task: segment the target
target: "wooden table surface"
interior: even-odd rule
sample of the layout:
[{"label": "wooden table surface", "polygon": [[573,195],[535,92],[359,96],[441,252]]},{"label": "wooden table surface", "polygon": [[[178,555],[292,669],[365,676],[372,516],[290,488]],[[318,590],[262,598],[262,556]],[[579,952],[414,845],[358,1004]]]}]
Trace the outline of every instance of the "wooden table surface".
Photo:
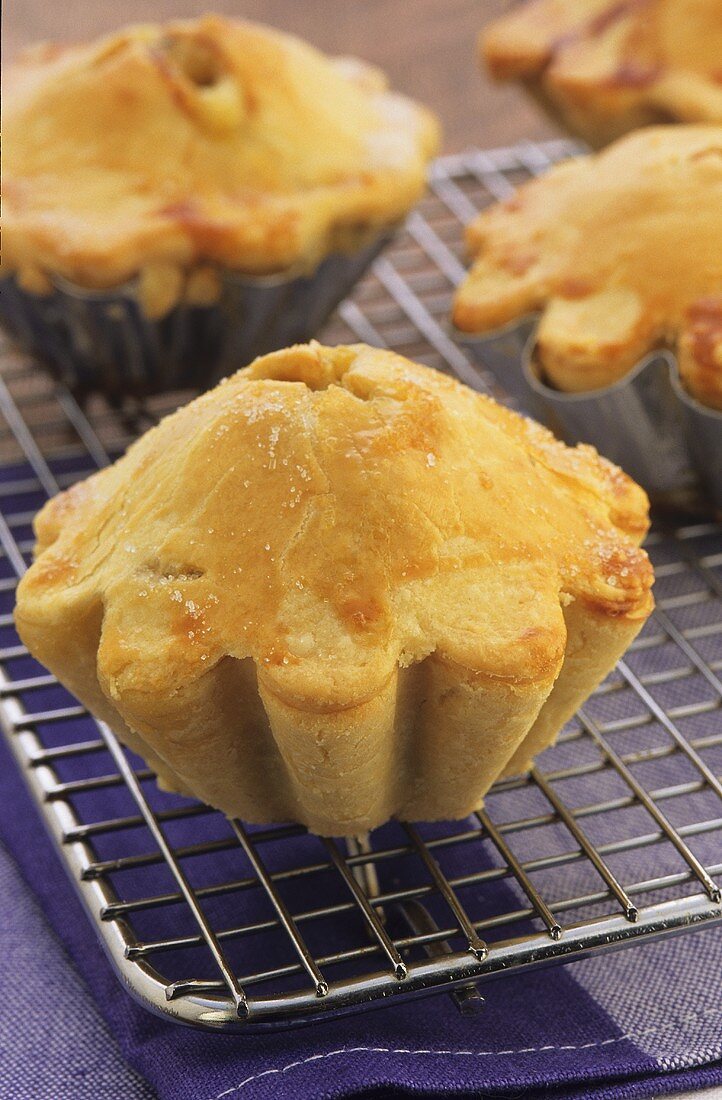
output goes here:
[{"label": "wooden table surface", "polygon": [[522,138],[542,139],[558,133],[519,89],[494,87],[480,69],[476,48],[477,35],[483,24],[508,6],[508,0],[127,0],[121,5],[115,0],[65,0],[64,4],[41,0],[7,0],[4,13],[4,43],[6,60],[27,44],[43,39],[68,41],[92,37],[124,23],[193,16],[210,9],[268,23],[302,36],[330,54],[354,54],[379,65],[388,73],[394,86],[433,107],[443,120],[445,151],[456,151],[473,144],[491,146],[511,143]]}]

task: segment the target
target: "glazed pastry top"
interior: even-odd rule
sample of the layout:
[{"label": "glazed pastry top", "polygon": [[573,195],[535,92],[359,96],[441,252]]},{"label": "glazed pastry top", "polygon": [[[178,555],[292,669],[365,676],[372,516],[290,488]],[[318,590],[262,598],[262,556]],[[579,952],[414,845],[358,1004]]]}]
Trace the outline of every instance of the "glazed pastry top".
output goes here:
[{"label": "glazed pastry top", "polygon": [[491,73],[499,79],[520,79],[540,88],[549,101],[564,112],[569,125],[595,144],[604,143],[641,124],[674,120],[686,122],[722,121],[722,7],[717,0],[528,0],[489,27],[483,39],[483,52]]},{"label": "glazed pastry top", "polygon": [[710,126],[649,128],[621,140],[602,153],[565,162],[525,185],[510,199],[483,211],[466,232],[474,264],[456,296],[453,317],[458,328],[468,332],[487,332],[535,311],[542,311],[536,352],[549,381],[562,390],[583,391],[616,382],[650,349],[666,345],[677,351],[684,380],[693,394],[706,404],[722,407],[722,126]]},{"label": "glazed pastry top", "polygon": [[280,272],[296,266],[311,269],[330,251],[349,249],[403,216],[422,192],[426,164],[438,144],[437,122],[424,108],[388,90],[382,73],[352,59],[331,59],[294,37],[249,23],[208,16],[194,21],[135,26],[84,46],[41,45],[26,52],[11,68],[5,87],[3,261],[7,268],[21,271],[29,284],[36,269],[59,274],[87,286],[115,286],[149,263],[188,266],[202,259],[249,274]]},{"label": "glazed pastry top", "polygon": [[102,618],[96,667],[105,696],[142,709],[144,699],[200,680],[228,656],[254,659],[263,689],[301,709],[322,712],[358,705],[379,693],[396,667],[420,661],[433,652],[468,669],[521,686],[548,677],[561,662],[566,641],[562,608],[577,600],[603,618],[641,620],[650,612],[652,569],[639,544],[648,525],[644,491],[589,447],[567,448],[549,432],[447,377],[386,351],[359,346],[328,348],[312,343],[265,356],[168,418],[133,445],[119,462],[50,501],[36,519],[37,557],[18,592],[17,622],[22,632],[81,607]]}]

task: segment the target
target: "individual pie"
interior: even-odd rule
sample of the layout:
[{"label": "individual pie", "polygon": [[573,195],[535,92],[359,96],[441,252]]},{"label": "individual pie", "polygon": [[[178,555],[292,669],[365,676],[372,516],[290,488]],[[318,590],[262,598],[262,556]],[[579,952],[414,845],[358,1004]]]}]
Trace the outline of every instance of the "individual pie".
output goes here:
[{"label": "individual pie", "polygon": [[452,313],[456,327],[468,333],[485,333],[539,311],[535,358],[548,384],[563,391],[578,392],[602,388],[620,379],[650,350],[664,346],[676,351],[683,383],[696,399],[713,408],[722,408],[722,125],[651,127],[620,140],[601,153],[564,162],[539,179],[525,184],[509,199],[484,210],[468,228],[467,240],[474,263],[456,295]]},{"label": "individual pie", "polygon": [[423,819],[460,818],[475,808],[498,775],[527,767],[615,663],[651,613],[652,569],[639,544],[648,526],[644,491],[589,447],[567,448],[544,429],[441,374],[378,348],[296,346],[260,359],[148,431],[118,462],[51,500],[36,517],[37,557],[18,589],[16,627],[32,653],[156,770],[162,786],[195,795],[227,813],[256,822],[295,820],[322,834],[355,834],[395,817]]},{"label": "individual pie", "polygon": [[166,267],[181,273],[202,262],[257,276],[282,272],[299,265],[310,271],[323,256],[400,220],[423,190],[426,161],[436,146],[437,132],[433,116],[412,102],[388,91],[382,74],[360,62],[330,59],[299,40],[268,28],[211,15],[192,21],[131,27],[83,46],[43,45],[24,53],[11,71],[5,92],[3,262],[23,279],[55,273],[86,287],[116,286],[141,272],[146,282]]},{"label": "individual pie", "polygon": [[714,0],[526,0],[487,28],[482,40],[483,56],[492,75],[499,80],[517,80],[525,84],[568,129],[597,147],[643,125],[668,121],[691,122],[722,122],[722,4]]},{"label": "individual pie", "polygon": [[83,45],[44,44],[26,51],[9,69],[3,92],[3,318],[70,381],[75,370],[123,383],[164,380],[177,385],[209,383],[222,366],[312,335],[424,191],[427,164],[438,144],[438,123],[427,109],[389,90],[383,73],[357,60],[329,58],[299,39],[260,25],[207,15],[195,20],[133,26]]}]

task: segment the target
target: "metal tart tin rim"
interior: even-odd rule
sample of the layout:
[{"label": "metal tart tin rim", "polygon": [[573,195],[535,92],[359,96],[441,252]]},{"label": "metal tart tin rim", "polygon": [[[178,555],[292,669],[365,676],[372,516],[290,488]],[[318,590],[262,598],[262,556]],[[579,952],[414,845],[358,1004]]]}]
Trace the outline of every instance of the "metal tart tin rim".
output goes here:
[{"label": "metal tart tin rim", "polygon": [[[569,393],[552,388],[539,378],[534,362],[540,313],[530,313],[484,333],[466,332],[450,323],[449,330],[453,339],[472,353],[481,366],[490,371],[501,388],[527,405],[526,411],[548,423],[551,418],[544,415],[544,405],[559,409],[561,420],[565,411],[577,411],[584,416],[584,406],[601,408],[605,399],[617,397],[649,380],[655,367],[665,366],[670,391],[679,411],[679,424],[672,429],[678,434],[674,442],[685,457],[690,472],[689,485],[681,472],[675,483],[651,488],[650,493],[661,504],[673,503],[693,511],[708,510],[710,501],[715,509],[722,509],[722,460],[718,463],[704,454],[704,442],[696,442],[690,421],[701,421],[703,434],[713,433],[714,441],[708,442],[710,451],[717,448],[716,433],[719,433],[719,449],[722,456],[722,412],[705,405],[688,393],[683,384],[676,355],[668,348],[659,348],[648,353],[620,378],[606,386],[581,392]],[[619,431],[616,449],[641,447],[640,440]],[[586,442],[582,433],[570,430],[563,433],[573,442]],[[513,343],[517,337],[514,349],[499,347],[504,341]],[[663,384],[658,381],[657,388],[661,391]]]}]

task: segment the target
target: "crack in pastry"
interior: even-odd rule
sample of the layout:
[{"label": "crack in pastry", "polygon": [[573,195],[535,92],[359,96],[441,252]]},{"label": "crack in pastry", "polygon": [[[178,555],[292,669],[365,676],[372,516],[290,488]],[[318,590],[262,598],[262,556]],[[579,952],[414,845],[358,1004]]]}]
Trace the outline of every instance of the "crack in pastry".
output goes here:
[{"label": "crack in pastry", "polygon": [[141,294],[149,316],[161,316],[178,300],[185,274],[191,272],[190,296],[203,302],[214,295],[213,266],[250,276],[311,271],[330,253],[353,253],[403,218],[424,190],[426,165],[439,143],[436,119],[421,106],[389,90],[382,74],[360,62],[330,59],[301,40],[266,27],[206,14],[198,20],[132,26],[92,43],[62,47],[43,45],[25,51],[10,67],[6,87],[3,235],[3,266],[26,288],[48,293],[46,274],[63,277],[85,288],[114,288],[139,275]]},{"label": "crack in pastry", "polygon": [[564,391],[581,392],[607,386],[625,375],[647,352],[663,345],[677,352],[682,380],[695,398],[712,407],[722,409],[722,125],[649,128],[624,138],[597,155],[576,158],[551,169],[543,178],[524,184],[510,199],[484,210],[466,231],[473,263],[454,300],[453,320],[465,332],[485,333],[534,311],[541,311],[536,347],[537,362],[550,384]]},{"label": "crack in pastry", "polygon": [[16,627],[32,653],[157,770],[163,786],[194,794],[227,813],[260,822],[296,819],[318,833],[352,835],[395,817],[433,819],[465,816],[504,770],[525,768],[614,664],[651,612],[652,566],[639,546],[648,526],[646,496],[631,480],[588,447],[567,448],[544,429],[437,372],[365,345],[331,348],[311,343],[263,357],[148,431],[117,463],[50,501],[36,518],[36,560],[18,588]]},{"label": "crack in pastry", "polygon": [[488,27],[482,36],[482,51],[491,74],[499,80],[519,80],[572,132],[598,147],[642,125],[671,121],[688,122],[722,122],[722,9],[717,0],[529,0]]}]

